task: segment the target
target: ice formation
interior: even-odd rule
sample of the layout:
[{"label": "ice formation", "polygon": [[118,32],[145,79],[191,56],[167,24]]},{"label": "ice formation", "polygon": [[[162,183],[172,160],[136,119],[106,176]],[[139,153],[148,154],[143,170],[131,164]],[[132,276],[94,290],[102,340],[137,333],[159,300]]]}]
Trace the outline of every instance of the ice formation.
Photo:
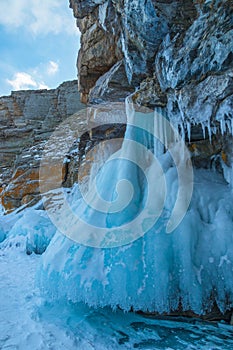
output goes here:
[{"label": "ice formation", "polygon": [[1,224],[1,221],[0,223],[0,244],[5,238],[5,233]]},{"label": "ice formation", "polygon": [[[127,108],[128,126],[121,150],[111,156],[101,169],[92,185],[83,200],[75,187],[67,210],[57,224],[58,229],[43,257],[42,266],[38,275],[38,283],[47,297],[70,300],[74,302],[84,301],[90,305],[120,307],[125,310],[145,310],[163,312],[177,309],[181,305],[184,310],[192,310],[200,315],[210,310],[216,302],[221,312],[233,306],[233,223],[232,190],[221,175],[211,170],[195,170],[193,181],[190,160],[184,144],[175,131],[166,126],[166,113],[160,110],[155,113],[135,112],[129,102]],[[92,226],[92,230],[85,230],[87,221]],[[105,235],[99,236],[101,227],[105,229]],[[195,190],[192,195],[192,184]]]},{"label": "ice formation", "polygon": [[[45,211],[33,209],[26,209],[23,213],[19,214],[12,214],[7,217],[4,221],[6,227],[3,230],[4,236],[2,240],[6,239],[5,240],[2,245],[6,247],[17,246],[21,246],[29,255],[33,252],[37,254],[42,254],[46,249],[55,233],[56,229],[48,217]],[[0,228],[0,237],[1,235],[1,226]]]}]

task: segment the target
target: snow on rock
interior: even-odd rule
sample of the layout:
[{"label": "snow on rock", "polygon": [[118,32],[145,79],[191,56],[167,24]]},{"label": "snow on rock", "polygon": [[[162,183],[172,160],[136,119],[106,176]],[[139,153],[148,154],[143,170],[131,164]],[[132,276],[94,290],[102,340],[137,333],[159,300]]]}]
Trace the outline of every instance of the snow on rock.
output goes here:
[{"label": "snow on rock", "polygon": [[0,123],[1,140],[0,145],[0,185],[2,190],[1,195],[2,204],[7,212],[12,211],[24,204],[31,206],[40,200],[39,187],[39,169],[42,152],[46,142],[49,138],[54,130],[63,121],[84,107],[80,102],[79,95],[77,88],[77,81],[70,81],[62,84],[56,89],[49,90],[15,91],[9,96],[4,97],[0,97],[0,110],[1,108]]}]

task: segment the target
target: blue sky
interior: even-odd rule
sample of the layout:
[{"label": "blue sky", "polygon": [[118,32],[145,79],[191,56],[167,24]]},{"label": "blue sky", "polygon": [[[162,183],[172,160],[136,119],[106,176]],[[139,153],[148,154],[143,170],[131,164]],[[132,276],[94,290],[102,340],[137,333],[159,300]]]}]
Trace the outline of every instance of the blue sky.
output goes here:
[{"label": "blue sky", "polygon": [[12,90],[50,88],[56,87],[62,82],[68,80],[76,79],[77,74],[76,63],[77,56],[80,45],[80,34],[75,22],[72,11],[69,7],[69,0],[0,0],[0,96],[10,94]]}]

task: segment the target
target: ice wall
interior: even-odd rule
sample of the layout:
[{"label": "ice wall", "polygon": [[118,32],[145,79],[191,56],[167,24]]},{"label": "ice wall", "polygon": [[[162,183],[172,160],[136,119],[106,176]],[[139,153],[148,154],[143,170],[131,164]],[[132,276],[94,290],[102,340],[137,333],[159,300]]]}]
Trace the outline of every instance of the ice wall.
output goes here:
[{"label": "ice wall", "polygon": [[166,126],[167,117],[165,111],[158,110],[156,114],[145,112],[136,112],[128,102],[127,107],[128,124],[124,142],[120,151],[111,156],[98,173],[96,181],[82,199],[79,194],[75,195],[76,187],[71,197],[67,212],[62,214],[62,220],[58,221],[58,229],[43,257],[42,265],[38,275],[38,282],[42,291],[48,298],[72,300],[74,302],[83,301],[90,305],[120,307],[125,310],[136,310],[164,312],[177,309],[181,306],[183,310],[192,310],[200,315],[210,311],[215,303],[222,312],[233,306],[233,225],[232,190],[221,175],[211,170],[196,170],[193,179],[189,156],[184,144],[175,131]]}]

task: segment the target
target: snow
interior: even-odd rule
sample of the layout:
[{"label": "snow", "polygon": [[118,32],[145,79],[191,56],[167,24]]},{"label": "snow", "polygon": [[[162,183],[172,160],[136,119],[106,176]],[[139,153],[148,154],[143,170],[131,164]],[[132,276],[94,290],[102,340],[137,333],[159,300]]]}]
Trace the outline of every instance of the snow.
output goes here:
[{"label": "snow", "polygon": [[132,313],[125,313],[120,310],[114,312],[108,308],[93,309],[84,304],[60,303],[49,303],[41,297],[39,291],[34,285],[36,272],[40,265],[41,256],[33,254],[28,257],[22,247],[13,247],[3,248],[0,244],[0,350],[10,349],[19,350],[45,350],[49,349],[64,350],[91,350],[130,349],[134,348],[147,349],[196,349],[205,350],[210,349],[223,350],[231,350],[233,345],[233,327],[224,323],[207,323],[192,319],[162,317],[164,318],[149,317]]}]

